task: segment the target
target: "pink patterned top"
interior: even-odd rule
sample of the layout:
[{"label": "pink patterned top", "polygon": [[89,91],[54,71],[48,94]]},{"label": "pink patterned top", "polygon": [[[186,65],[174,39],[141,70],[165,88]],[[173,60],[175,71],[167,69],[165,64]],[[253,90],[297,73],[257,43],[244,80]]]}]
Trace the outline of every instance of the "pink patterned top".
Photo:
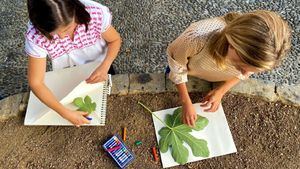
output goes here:
[{"label": "pink patterned top", "polygon": [[51,59],[53,69],[59,69],[83,64],[94,61],[98,61],[102,62],[106,56],[107,46],[105,41],[100,35],[109,28],[111,24],[111,16],[110,12],[108,8],[96,2],[89,0],[80,0],[85,6],[91,17],[91,20],[88,26],[88,32],[85,31],[85,25],[78,25],[74,33],[74,38],[73,42],[68,35],[62,39],[57,35],[54,35],[52,40],[47,39],[44,35],[42,35],[29,21],[28,25],[28,29],[25,36],[25,50],[27,54],[31,57],[39,58],[43,58],[47,56]]}]

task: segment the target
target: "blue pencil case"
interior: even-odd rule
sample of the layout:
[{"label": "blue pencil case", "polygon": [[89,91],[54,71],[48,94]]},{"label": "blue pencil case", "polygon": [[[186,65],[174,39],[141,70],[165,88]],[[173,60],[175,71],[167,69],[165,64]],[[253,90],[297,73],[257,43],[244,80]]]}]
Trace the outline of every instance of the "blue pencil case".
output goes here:
[{"label": "blue pencil case", "polygon": [[120,137],[116,134],[113,136],[107,141],[102,146],[105,150],[114,160],[121,169],[122,169],[129,165],[135,158],[133,154],[128,148]]}]

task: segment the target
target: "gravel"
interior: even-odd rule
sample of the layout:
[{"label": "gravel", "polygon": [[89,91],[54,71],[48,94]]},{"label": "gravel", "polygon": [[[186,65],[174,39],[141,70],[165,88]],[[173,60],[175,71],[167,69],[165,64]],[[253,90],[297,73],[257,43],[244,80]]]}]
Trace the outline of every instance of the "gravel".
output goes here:
[{"label": "gravel", "polygon": [[[206,18],[223,15],[231,11],[239,11],[244,12],[259,9],[264,9],[276,11],[287,20],[293,29],[292,33],[292,50],[281,66],[271,71],[251,76],[255,78],[274,82],[278,85],[283,84],[300,84],[300,59],[299,54],[300,8],[299,1],[289,0],[267,1],[249,0],[227,0],[223,1],[213,0],[198,0],[174,1],[168,0],[149,0],[145,1],[133,0],[127,0],[113,1],[107,0],[101,1],[97,0],[110,8],[113,15],[113,24],[121,34],[123,41],[123,45],[119,55],[114,63],[117,73],[137,73],[146,72],[150,73],[159,72],[163,72],[167,65],[166,54],[166,50],[168,43],[175,39],[191,22],[197,21]],[[27,17],[26,4],[24,1],[12,0],[2,0],[0,3],[0,30],[0,68],[1,72],[0,85],[1,90],[0,99],[10,95],[18,93],[26,89],[25,88],[19,89],[19,81],[25,84],[27,83],[24,75],[17,81],[15,77],[9,78],[3,78],[2,74],[8,75],[13,74],[17,70],[25,70],[27,63],[27,57],[24,52],[24,33],[26,30]],[[5,88],[10,85],[9,89]]]}]

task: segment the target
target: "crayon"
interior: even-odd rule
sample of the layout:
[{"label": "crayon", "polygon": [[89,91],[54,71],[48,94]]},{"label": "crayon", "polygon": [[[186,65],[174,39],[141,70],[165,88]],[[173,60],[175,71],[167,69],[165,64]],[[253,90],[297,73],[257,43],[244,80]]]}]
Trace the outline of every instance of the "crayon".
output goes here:
[{"label": "crayon", "polygon": [[107,146],[107,148],[111,148],[117,144],[117,142],[113,141],[111,141]]},{"label": "crayon", "polygon": [[118,159],[122,160],[120,161],[123,162],[130,156],[126,153],[125,153]]},{"label": "crayon", "polygon": [[122,149],[119,149],[118,153],[117,151],[115,155],[118,157],[121,155],[122,155],[123,152]]},{"label": "crayon", "polygon": [[126,141],[126,136],[127,128],[125,126],[123,129],[123,141]]},{"label": "crayon", "polygon": [[110,139],[109,142],[108,140],[106,144],[105,142],[105,145],[108,149],[110,146],[110,145],[114,143],[114,140]]},{"label": "crayon", "polygon": [[135,142],[136,147],[137,146],[142,144],[142,142],[138,140],[136,141]]},{"label": "crayon", "polygon": [[155,147],[152,147],[152,151],[153,157],[155,161],[158,161],[158,155]]},{"label": "crayon", "polygon": [[86,115],[86,119],[90,121],[92,120],[92,118],[87,116]]},{"label": "crayon", "polygon": [[121,147],[122,146],[119,145],[115,146],[111,148],[107,149],[107,151],[111,152],[117,150],[121,148]]}]

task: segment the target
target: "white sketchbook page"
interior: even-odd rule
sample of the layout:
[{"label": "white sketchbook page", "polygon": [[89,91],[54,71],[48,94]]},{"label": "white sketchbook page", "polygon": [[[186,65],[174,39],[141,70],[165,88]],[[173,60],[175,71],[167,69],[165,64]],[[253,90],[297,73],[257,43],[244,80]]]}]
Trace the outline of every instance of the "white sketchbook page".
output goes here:
[{"label": "white sketchbook page", "polygon": [[[78,86],[74,88],[74,90],[70,92],[67,96],[60,101],[64,106],[72,110],[74,110],[79,109],[75,106],[74,106],[72,102],[73,102],[74,98],[78,97],[82,97],[83,98],[88,95],[92,98],[91,99],[97,103],[96,111],[90,114],[89,117],[91,117],[90,124],[86,124],[89,125],[99,125],[100,123],[100,114],[102,104],[100,104],[102,100],[101,96],[103,92],[104,82],[93,84],[88,84],[84,81],[82,81]],[[49,111],[46,113],[40,118],[35,121],[32,125],[72,125],[71,123],[63,118],[57,113],[49,108]]]},{"label": "white sketchbook page", "polygon": [[[66,96],[81,82],[88,78],[89,76],[95,69],[100,63],[98,62],[93,62],[91,63],[74,67],[65,69],[62,69],[50,72],[46,72],[45,77],[45,83],[47,86],[52,92],[56,97],[59,100],[61,100]],[[47,113],[50,109],[45,105],[31,92],[30,91],[30,95],[24,123],[26,125],[32,125],[35,121],[39,119]]]},{"label": "white sketchbook page", "polygon": [[[206,113],[202,111],[202,107],[201,109],[199,103],[197,104],[193,104],[196,110],[197,114],[208,118],[209,122],[207,126],[203,130],[199,131],[194,131],[190,133],[197,138],[205,139],[208,143],[208,147],[210,152],[209,158],[228,154],[232,153],[237,152],[226,118],[223,109],[221,105],[216,112],[212,113]],[[162,162],[163,168],[166,168],[174,166],[179,165],[179,164],[175,162],[171,154],[170,148],[166,153],[160,153],[161,160]],[[154,124],[156,137],[157,139],[157,143],[159,143],[160,136],[159,136],[158,132],[164,125],[158,120],[153,116],[152,116]],[[173,109],[168,109],[154,112],[157,116],[163,120],[165,120],[166,114],[173,114],[173,111],[177,108],[171,108]],[[189,151],[189,155],[188,162],[193,162],[205,159],[207,158],[197,157],[193,156],[192,152],[188,144],[184,143],[184,145]]]}]

